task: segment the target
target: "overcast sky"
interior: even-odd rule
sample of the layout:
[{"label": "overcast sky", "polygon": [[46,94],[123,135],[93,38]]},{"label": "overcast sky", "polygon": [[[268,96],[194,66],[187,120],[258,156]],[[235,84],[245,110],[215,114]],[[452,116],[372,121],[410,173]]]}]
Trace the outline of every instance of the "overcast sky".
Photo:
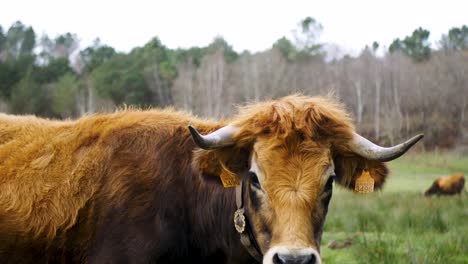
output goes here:
[{"label": "overcast sky", "polygon": [[77,33],[80,38],[82,48],[88,45],[96,38],[120,51],[128,51],[134,47],[143,45],[153,37],[158,36],[166,46],[171,48],[197,46],[204,46],[211,42],[215,36],[222,35],[237,50],[261,51],[270,48],[273,43],[282,36],[289,36],[300,20],[307,16],[312,16],[323,25],[324,29],[320,41],[337,44],[348,51],[358,51],[375,40],[387,47],[394,38],[408,35],[419,26],[430,30],[432,42],[437,40],[452,27],[468,24],[468,0],[446,0],[442,1],[424,0],[394,0],[390,1],[332,0],[315,1],[289,0],[285,1],[243,0],[222,1],[218,0],[189,0],[185,1],[173,0],[156,1],[128,0],[83,0],[77,1],[55,0],[0,0],[0,23],[5,30],[15,21],[19,20],[28,25],[32,25],[37,34],[47,33],[51,37],[67,32]]}]

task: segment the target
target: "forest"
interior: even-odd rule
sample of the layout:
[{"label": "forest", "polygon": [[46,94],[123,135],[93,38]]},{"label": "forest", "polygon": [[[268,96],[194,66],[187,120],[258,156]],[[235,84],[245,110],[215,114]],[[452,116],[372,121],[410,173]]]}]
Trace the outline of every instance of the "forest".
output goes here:
[{"label": "forest", "polygon": [[141,47],[136,47],[128,52],[120,52],[96,39],[91,46],[81,48],[79,36],[69,32],[51,37],[43,33],[40,37],[31,25],[26,25],[19,21],[7,28],[0,27],[0,112],[15,114],[28,114],[59,119],[76,118],[85,114],[114,110],[129,105],[142,108],[171,106],[188,111],[200,116],[213,118],[226,117],[234,112],[236,105],[254,101],[275,98],[294,93],[337,96],[352,114],[359,132],[371,139],[382,144],[393,144],[416,133],[424,133],[426,138],[421,146],[426,150],[455,148],[468,142],[467,102],[468,98],[468,25],[454,26],[434,45],[429,42],[430,31],[419,27],[406,36],[399,36],[387,47],[375,42],[365,46],[357,56],[335,56],[339,47],[319,41],[323,26],[313,18],[307,17],[300,21],[290,38],[284,37],[277,40],[269,49],[254,53],[248,51],[238,52],[221,36],[216,37],[208,46],[187,48],[167,48],[157,36]]}]

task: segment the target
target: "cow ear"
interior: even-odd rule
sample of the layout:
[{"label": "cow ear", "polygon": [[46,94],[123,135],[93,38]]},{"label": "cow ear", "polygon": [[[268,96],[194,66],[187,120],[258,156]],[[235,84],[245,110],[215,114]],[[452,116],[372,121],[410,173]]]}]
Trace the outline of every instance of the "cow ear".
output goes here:
[{"label": "cow ear", "polygon": [[209,150],[199,149],[194,152],[192,163],[193,170],[198,173],[206,180],[211,180],[215,179],[215,181],[221,183],[219,179],[221,174],[223,171],[235,174],[239,176],[244,172],[248,170],[249,162],[249,152],[246,148],[230,147],[226,147],[224,148]]},{"label": "cow ear", "polygon": [[374,180],[374,188],[378,189],[382,188],[387,176],[389,173],[387,166],[383,162],[368,160],[360,156],[356,155],[346,156],[339,155],[334,158],[336,182],[341,185],[354,191],[356,180],[363,172],[366,169]]}]

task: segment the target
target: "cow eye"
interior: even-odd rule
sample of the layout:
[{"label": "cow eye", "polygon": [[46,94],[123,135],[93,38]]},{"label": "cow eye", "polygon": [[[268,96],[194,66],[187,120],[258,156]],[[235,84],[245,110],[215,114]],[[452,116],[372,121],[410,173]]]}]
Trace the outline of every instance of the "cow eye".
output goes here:
[{"label": "cow eye", "polygon": [[249,172],[249,176],[251,179],[251,184],[255,187],[259,189],[261,189],[260,183],[258,178],[255,172]]},{"label": "cow eye", "polygon": [[327,192],[331,190],[333,186],[333,182],[336,176],[335,175],[331,175],[328,179],[325,186],[324,191],[325,192]]}]

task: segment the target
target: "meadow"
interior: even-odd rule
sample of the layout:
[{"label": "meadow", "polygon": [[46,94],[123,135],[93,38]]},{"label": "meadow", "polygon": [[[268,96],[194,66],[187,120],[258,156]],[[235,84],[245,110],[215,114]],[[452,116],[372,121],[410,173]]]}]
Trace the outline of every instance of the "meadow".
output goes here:
[{"label": "meadow", "polygon": [[[426,198],[422,193],[430,186],[435,178],[455,172],[461,172],[468,176],[468,157],[455,154],[432,153],[426,154],[407,155],[388,164],[391,169],[391,173],[383,190],[369,194],[356,194],[335,185],[333,197],[330,206],[324,231],[321,249],[324,263],[413,263],[468,263],[468,195],[466,191],[462,195]],[[339,249],[332,249],[327,246],[332,240],[342,245],[346,240],[351,241],[349,246]]]}]

